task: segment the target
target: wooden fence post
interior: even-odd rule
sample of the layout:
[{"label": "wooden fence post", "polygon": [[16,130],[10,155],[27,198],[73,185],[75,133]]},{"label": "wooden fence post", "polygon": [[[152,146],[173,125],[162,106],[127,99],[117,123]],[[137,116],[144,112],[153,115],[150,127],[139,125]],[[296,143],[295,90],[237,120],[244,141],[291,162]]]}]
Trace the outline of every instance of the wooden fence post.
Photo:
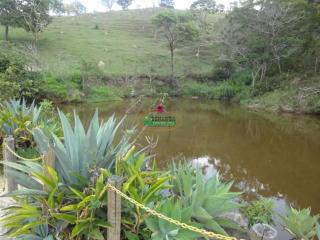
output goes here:
[{"label": "wooden fence post", "polygon": [[[107,240],[120,240],[121,226],[121,196],[120,196],[116,193],[110,189],[108,189],[108,222],[113,226],[109,228],[108,227]],[[113,177],[109,178],[108,183],[120,190],[121,190],[121,180],[120,178],[116,176],[111,176]]]},{"label": "wooden fence post", "polygon": [[[43,164],[42,162],[44,174],[45,176],[49,176],[48,170],[47,167],[51,167],[51,168],[55,169],[55,154],[52,148],[50,146],[48,150],[45,155],[44,153],[43,160]],[[45,185],[44,188],[45,191],[48,190]]]},{"label": "wooden fence post", "polygon": [[[43,156],[42,163],[43,168],[43,172],[45,176],[49,176],[50,175],[47,167],[53,167],[51,168],[55,169],[55,154],[52,148],[50,146],[48,150]],[[48,216],[49,215],[47,206],[44,203],[42,206],[42,212],[44,216]],[[45,192],[49,191],[48,186],[45,186],[44,184],[43,189]]]},{"label": "wooden fence post", "polygon": [[[13,137],[14,136],[9,136],[5,138],[4,137],[3,152],[4,161],[11,162],[16,162],[16,158],[13,154],[6,146],[8,146],[11,150],[15,151],[15,141]],[[8,175],[8,171],[10,168],[10,167],[5,165],[4,168],[5,184],[6,182],[5,189],[8,191],[6,192],[10,192],[16,190],[17,190],[17,185],[13,178],[9,177]]]}]

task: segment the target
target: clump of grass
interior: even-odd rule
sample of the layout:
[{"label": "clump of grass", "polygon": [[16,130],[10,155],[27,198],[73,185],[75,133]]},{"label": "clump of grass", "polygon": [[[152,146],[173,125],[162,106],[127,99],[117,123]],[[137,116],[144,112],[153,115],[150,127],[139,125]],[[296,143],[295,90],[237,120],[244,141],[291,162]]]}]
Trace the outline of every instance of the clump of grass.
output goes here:
[{"label": "clump of grass", "polygon": [[269,224],[273,223],[272,214],[273,214],[274,204],[272,200],[271,199],[261,198],[261,199],[254,201],[251,202],[245,205],[242,209],[242,210],[248,219],[248,227],[252,227],[253,225],[261,223],[262,224]]},{"label": "clump of grass", "polygon": [[45,98],[55,100],[66,100],[68,96],[68,92],[67,87],[64,82],[60,81],[58,81],[55,77],[51,75],[47,75],[45,78],[44,83],[41,87],[41,92],[44,97],[45,95]]},{"label": "clump of grass", "polygon": [[119,89],[114,87],[100,87],[96,86],[98,87],[93,87],[89,89],[88,98],[89,101],[92,102],[100,102],[112,100],[121,100],[123,96],[123,92]]}]

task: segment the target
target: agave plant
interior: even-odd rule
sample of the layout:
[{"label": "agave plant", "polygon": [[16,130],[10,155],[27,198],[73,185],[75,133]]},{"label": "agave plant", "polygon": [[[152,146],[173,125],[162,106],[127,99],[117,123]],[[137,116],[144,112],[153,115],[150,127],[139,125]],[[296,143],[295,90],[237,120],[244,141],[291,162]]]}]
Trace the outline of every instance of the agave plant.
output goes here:
[{"label": "agave plant", "polygon": [[30,141],[33,135],[29,132],[39,123],[39,119],[41,111],[41,107],[37,107],[33,101],[29,106],[24,99],[21,100],[11,100],[0,103],[0,109],[1,107],[0,116],[0,127],[1,135],[13,135],[19,143],[23,142]]},{"label": "agave plant", "polygon": [[175,195],[182,201],[184,207],[188,207],[191,206],[193,219],[204,227],[213,231],[224,235],[228,235],[224,228],[232,228],[241,230],[239,226],[234,222],[222,216],[225,214],[240,207],[240,206],[236,201],[242,193],[236,192],[231,192],[232,182],[228,183],[224,183],[220,182],[218,174],[206,180],[200,170],[191,168],[192,167],[181,165],[177,167],[174,165],[172,172],[174,178],[172,182]]},{"label": "agave plant", "polygon": [[[177,226],[166,221],[152,216],[146,220],[147,227],[152,231],[151,240],[184,240],[189,239],[187,240],[198,239],[200,236],[196,233],[192,232],[188,230],[182,229]],[[175,201],[171,199],[164,202],[162,206],[157,210],[166,216],[179,221],[187,224],[191,224],[192,210],[190,207],[186,208],[179,202],[175,202]]]},{"label": "agave plant", "polygon": [[306,208],[307,209],[298,210],[291,207],[287,209],[287,216],[281,216],[282,219],[284,223],[284,225],[287,231],[297,239],[304,239],[306,240],[311,239],[317,234],[317,230],[320,231],[317,228],[318,221],[320,217],[319,215],[313,216],[311,216],[311,210]]},{"label": "agave plant", "polygon": [[74,112],[74,128],[71,124],[63,112],[59,111],[59,114],[63,132],[64,139],[62,140],[54,134],[52,132],[52,136],[47,136],[42,129],[38,128],[33,130],[33,135],[40,152],[44,154],[48,151],[50,145],[56,156],[56,163],[55,167],[61,177],[62,181],[69,185],[79,185],[81,180],[85,180],[96,174],[97,169],[104,168],[114,173],[115,162],[117,156],[122,156],[130,149],[131,145],[129,142],[129,134],[125,133],[121,136],[119,141],[115,144],[115,136],[124,119],[124,117],[118,124],[113,115],[108,121],[99,123],[98,110],[94,115],[88,128],[86,131],[78,115]]},{"label": "agave plant", "polygon": [[[34,139],[37,144],[38,149],[41,154],[45,154],[51,146],[56,156],[55,167],[62,182],[71,186],[77,186],[81,189],[86,186],[91,177],[97,177],[99,168],[105,168],[114,173],[116,157],[125,155],[132,146],[129,142],[131,131],[122,135],[119,140],[115,144],[115,137],[124,119],[117,123],[113,115],[105,122],[99,122],[98,112],[95,113],[86,132],[78,115],[74,112],[74,118],[75,122],[73,127],[64,113],[59,111],[59,114],[64,136],[63,140],[52,133],[48,136],[42,129],[36,128],[32,131]],[[43,165],[39,162],[19,161],[15,163],[11,162],[0,162],[12,168],[7,173],[20,185],[30,189],[41,189],[41,187],[29,174],[34,172],[39,173],[43,172]]]}]

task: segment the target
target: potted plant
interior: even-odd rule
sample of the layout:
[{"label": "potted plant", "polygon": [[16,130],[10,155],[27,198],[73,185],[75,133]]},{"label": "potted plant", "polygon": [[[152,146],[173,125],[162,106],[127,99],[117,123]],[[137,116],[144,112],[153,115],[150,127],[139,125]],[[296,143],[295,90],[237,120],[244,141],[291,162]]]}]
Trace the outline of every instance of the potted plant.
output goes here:
[{"label": "potted plant", "polygon": [[272,217],[274,205],[271,199],[260,198],[262,199],[257,200],[245,205],[242,209],[248,220],[249,235],[251,240],[259,240],[264,239],[269,240],[276,239],[277,235],[277,231],[270,225],[273,221]]},{"label": "potted plant", "polygon": [[319,215],[313,216],[311,216],[311,210],[308,208],[300,210],[295,209],[291,207],[287,209],[287,216],[279,216],[282,218],[284,225],[285,229],[295,238],[293,239],[303,239],[305,240],[314,239],[317,234],[320,235],[320,229],[318,225],[318,221],[320,217]]}]

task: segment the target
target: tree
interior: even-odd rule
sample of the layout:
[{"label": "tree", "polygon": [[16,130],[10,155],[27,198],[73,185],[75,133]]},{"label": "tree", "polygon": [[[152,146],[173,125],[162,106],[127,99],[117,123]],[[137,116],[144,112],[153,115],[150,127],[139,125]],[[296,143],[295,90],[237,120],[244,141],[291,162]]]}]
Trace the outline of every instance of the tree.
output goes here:
[{"label": "tree", "polygon": [[86,7],[80,2],[76,0],[77,1],[75,1],[70,4],[66,4],[64,5],[64,9],[67,14],[68,15],[72,14],[76,15],[80,15],[86,13]]},{"label": "tree", "polygon": [[24,25],[25,30],[31,32],[33,36],[34,47],[36,47],[37,41],[38,43],[39,35],[52,20],[52,18],[49,13],[50,11],[57,12],[62,10],[62,4],[60,0],[20,0],[18,5],[18,9],[20,12],[24,20]]},{"label": "tree", "polygon": [[108,9],[110,12],[112,10],[113,6],[117,1],[118,0],[101,0],[102,2]]},{"label": "tree", "polygon": [[170,8],[174,8],[175,2],[174,4],[174,0],[161,0],[160,3],[160,7]]},{"label": "tree", "polygon": [[206,30],[207,30],[208,24],[207,18],[209,14],[212,14],[217,12],[217,8],[216,3],[214,0],[198,0],[192,4],[190,8],[190,9],[200,24],[200,27]]},{"label": "tree", "polygon": [[217,12],[220,13],[224,13],[225,9],[225,5],[223,4],[218,4],[217,7]]},{"label": "tree", "polygon": [[192,21],[192,17],[187,14],[183,14],[173,11],[166,11],[158,14],[152,21],[153,23],[159,30],[164,36],[167,41],[171,56],[171,73],[172,79],[174,72],[174,52],[177,47],[179,43],[186,41],[193,41],[199,37],[199,32],[197,27]]},{"label": "tree", "polygon": [[0,3],[0,24],[4,26],[5,28],[5,40],[8,40],[9,36],[9,28],[10,26],[17,27],[21,26],[23,22],[22,16],[21,15],[17,8],[17,2],[14,0],[1,0]]},{"label": "tree", "polygon": [[117,0],[117,4],[121,6],[123,10],[128,10],[129,6],[133,3],[133,0]]}]

